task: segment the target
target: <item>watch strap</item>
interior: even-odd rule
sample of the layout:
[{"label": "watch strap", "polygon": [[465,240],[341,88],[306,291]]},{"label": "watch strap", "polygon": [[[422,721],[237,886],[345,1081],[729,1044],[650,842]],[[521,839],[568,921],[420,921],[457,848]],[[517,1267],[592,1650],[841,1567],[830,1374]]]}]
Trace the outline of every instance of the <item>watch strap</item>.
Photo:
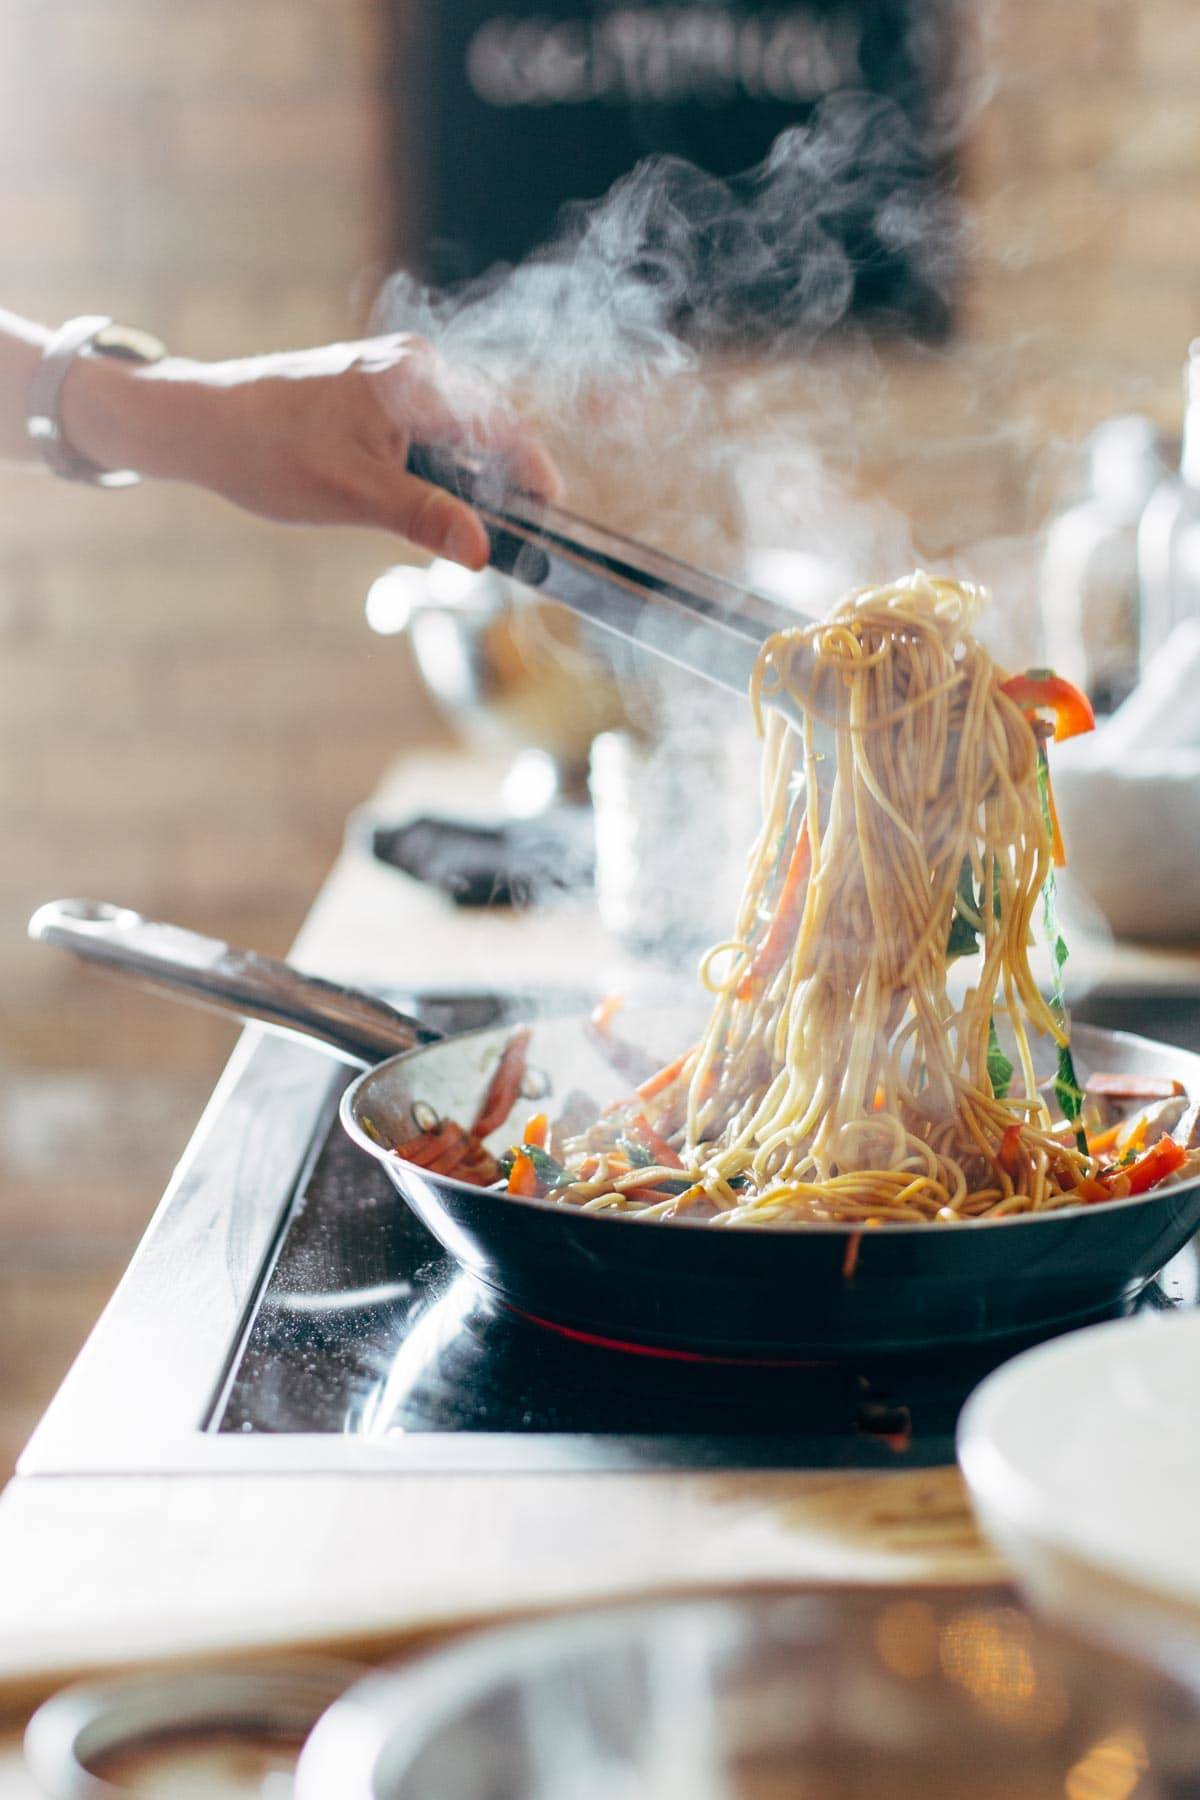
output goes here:
[{"label": "watch strap", "polygon": [[60,414],[62,387],[78,355],[106,355],[141,363],[157,361],[167,353],[164,345],[149,333],[133,327],[120,326],[104,315],[87,315],[71,319],[51,335],[35,369],[30,388],[27,433],[53,472],[62,478],[104,487],[130,486],[141,479],[135,470],[107,470],[75,450],[64,436]]}]

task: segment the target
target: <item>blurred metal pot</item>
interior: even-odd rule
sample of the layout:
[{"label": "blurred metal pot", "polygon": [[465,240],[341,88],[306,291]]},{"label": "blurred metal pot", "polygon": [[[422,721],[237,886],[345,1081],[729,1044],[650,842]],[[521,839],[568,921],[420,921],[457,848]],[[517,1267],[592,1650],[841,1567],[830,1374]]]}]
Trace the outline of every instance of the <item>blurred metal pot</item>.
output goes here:
[{"label": "blurred metal pot", "polygon": [[388,635],[407,633],[427,689],[469,743],[491,753],[516,758],[521,752],[538,751],[550,758],[560,795],[573,799],[585,796],[589,751],[594,736],[626,721],[622,684],[611,662],[580,621],[558,605],[537,600],[492,569],[474,573],[447,561],[436,561],[424,568],[397,564],[374,581],[366,600],[366,617],[373,630]]}]

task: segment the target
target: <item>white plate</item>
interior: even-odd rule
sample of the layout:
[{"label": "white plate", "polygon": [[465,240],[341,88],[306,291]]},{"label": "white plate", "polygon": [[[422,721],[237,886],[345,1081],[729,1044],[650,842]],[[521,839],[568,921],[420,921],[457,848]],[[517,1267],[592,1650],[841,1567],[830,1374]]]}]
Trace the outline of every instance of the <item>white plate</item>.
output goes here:
[{"label": "white plate", "polygon": [[1021,1355],[989,1377],[968,1401],[958,1426],[959,1459],[982,1525],[1037,1603],[1062,1618],[1168,1661],[1200,1659],[1200,1313],[1190,1312],[1091,1327]]}]

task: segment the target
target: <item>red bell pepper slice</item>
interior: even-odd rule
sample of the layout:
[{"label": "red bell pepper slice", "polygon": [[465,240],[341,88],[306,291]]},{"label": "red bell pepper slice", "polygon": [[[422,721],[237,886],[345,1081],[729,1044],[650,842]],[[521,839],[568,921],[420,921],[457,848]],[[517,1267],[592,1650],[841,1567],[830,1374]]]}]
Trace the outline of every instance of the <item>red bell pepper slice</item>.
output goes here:
[{"label": "red bell pepper slice", "polygon": [[996,1156],[997,1165],[1013,1180],[1017,1180],[1021,1172],[1021,1131],[1018,1125],[1012,1124],[1004,1128]]},{"label": "red bell pepper slice", "polygon": [[1053,716],[1055,741],[1061,741],[1095,728],[1095,716],[1090,701],[1074,684],[1048,670],[1036,669],[1012,677],[1001,684],[1001,690],[1028,714],[1049,713]]},{"label": "red bell pepper slice", "polygon": [[[1031,723],[1041,714],[1049,713],[1053,717],[1055,741],[1060,741],[1094,729],[1095,717],[1090,701],[1074,684],[1048,670],[1036,669],[1012,677],[1001,684],[1000,691],[1010,698],[1025,712]],[[1052,788],[1047,771],[1046,797],[1054,864],[1059,867],[1065,866],[1066,856]]]},{"label": "red bell pepper slice", "polygon": [[1150,1190],[1176,1171],[1186,1161],[1187,1152],[1170,1136],[1163,1136],[1155,1145],[1132,1164],[1118,1172],[1127,1186],[1128,1195],[1139,1195]]}]

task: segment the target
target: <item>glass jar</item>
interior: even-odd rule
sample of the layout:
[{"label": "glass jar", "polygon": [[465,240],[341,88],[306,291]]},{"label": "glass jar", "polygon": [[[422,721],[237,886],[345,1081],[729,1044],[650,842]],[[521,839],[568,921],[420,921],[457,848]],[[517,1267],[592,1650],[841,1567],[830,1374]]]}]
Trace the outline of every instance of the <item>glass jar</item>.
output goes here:
[{"label": "glass jar", "polygon": [[1186,406],[1179,472],[1162,481],[1144,510],[1138,537],[1138,557],[1141,598],[1140,667],[1144,669],[1166,642],[1176,624],[1200,614],[1200,338],[1191,343],[1186,371]]},{"label": "glass jar", "polygon": [[654,722],[647,730],[624,729],[600,734],[592,746],[590,784],[595,824],[597,902],[603,923],[625,950],[680,969],[693,961],[701,949],[727,935],[735,918],[750,849],[759,824],[759,745],[748,706],[734,706],[691,683],[663,682],[647,712]]},{"label": "glass jar", "polygon": [[1040,574],[1040,602],[1046,661],[1054,670],[1085,690],[1100,713],[1111,713],[1131,691],[1138,677],[1141,632],[1137,533],[1143,513],[1162,474],[1158,435],[1151,420],[1131,415],[1105,422],[1092,434],[1088,445],[1086,494],[1060,515],[1049,528]]}]

